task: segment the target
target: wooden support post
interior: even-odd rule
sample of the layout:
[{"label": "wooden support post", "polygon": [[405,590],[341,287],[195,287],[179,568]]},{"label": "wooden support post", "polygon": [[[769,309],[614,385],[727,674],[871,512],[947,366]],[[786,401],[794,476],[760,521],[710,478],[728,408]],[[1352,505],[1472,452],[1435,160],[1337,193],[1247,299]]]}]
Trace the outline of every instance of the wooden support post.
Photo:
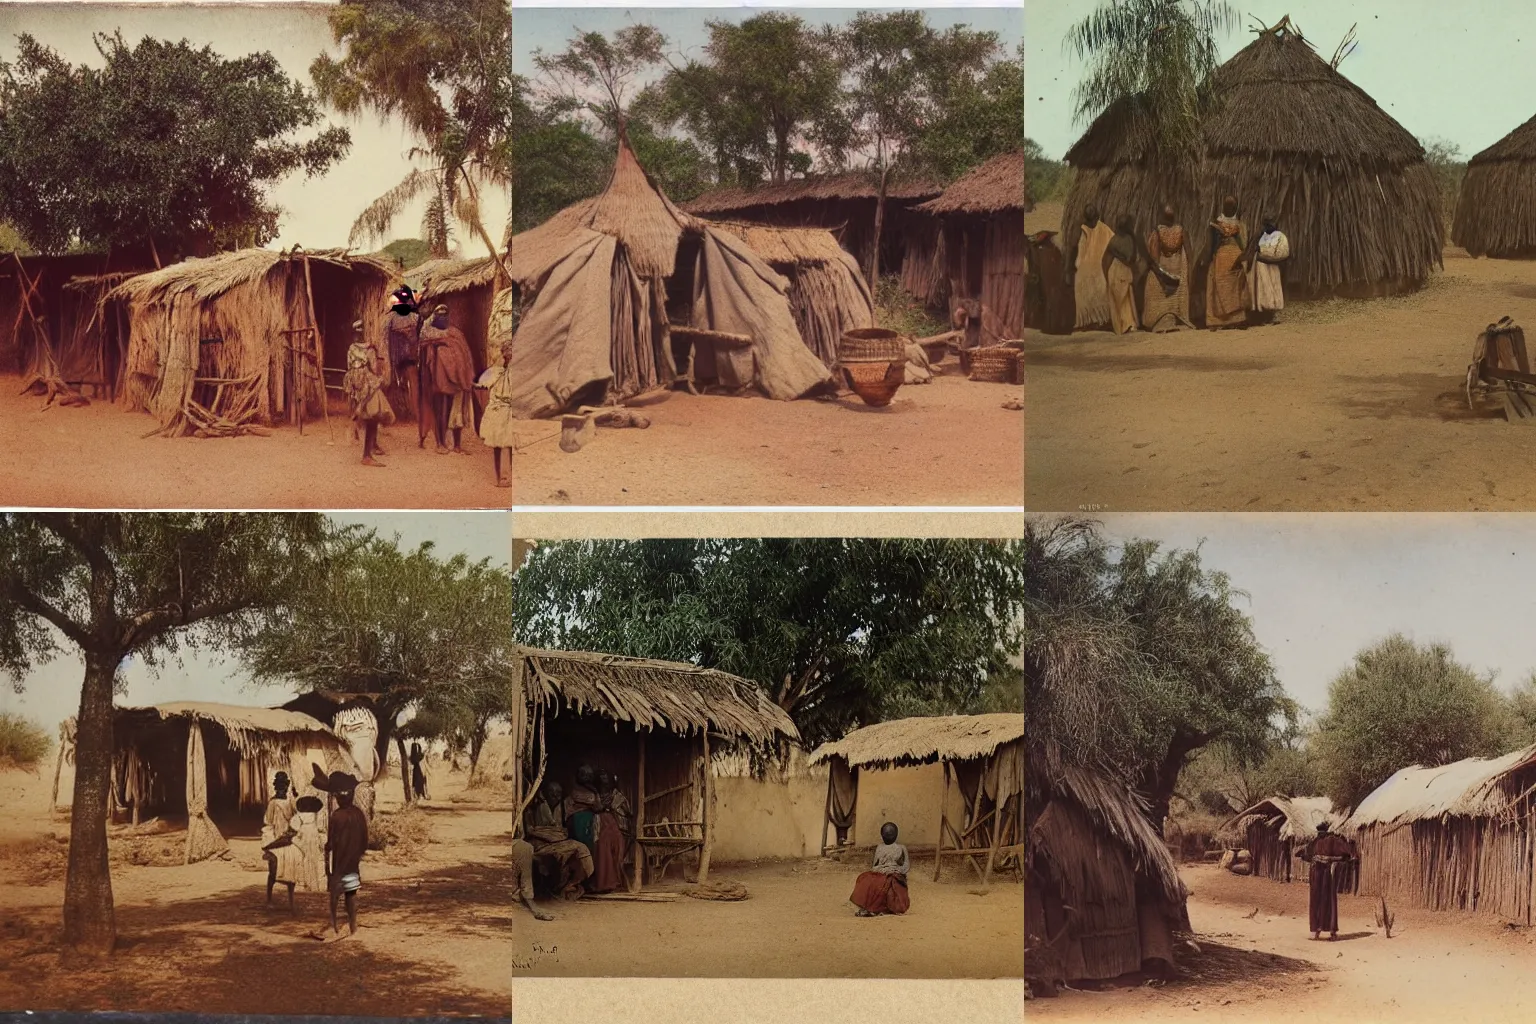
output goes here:
[{"label": "wooden support post", "polygon": [[828,849],[826,841],[830,822],[830,813],[832,808],[833,778],[831,770],[829,770],[827,793],[824,807],[823,824],[821,836],[820,856],[826,858]]},{"label": "wooden support post", "polygon": [[57,808],[57,797],[65,751],[65,744],[61,734],[58,755],[56,761],[56,769],[53,781],[50,805],[50,813]]},{"label": "wooden support post", "polygon": [[947,822],[947,799],[950,782],[950,764],[946,759],[943,763],[944,784],[941,797],[940,820],[935,852],[934,882],[939,881],[944,845],[944,835]]},{"label": "wooden support post", "polygon": [[852,846],[856,845],[857,825],[857,814],[859,787],[859,768],[851,766],[850,771],[853,793],[853,805],[850,815],[850,823],[849,827],[847,845]]},{"label": "wooden support post", "polygon": [[[992,825],[993,837],[985,867],[982,884],[984,889],[990,885],[990,879],[997,855],[1003,831],[1003,817],[1008,805],[1008,799],[1005,799],[1003,806],[994,809]],[[982,780],[978,780],[978,786],[982,784]]]},{"label": "wooden support post", "polygon": [[[306,253],[303,260],[308,315],[309,323],[313,330],[312,335],[315,364],[320,387],[320,395],[322,406],[322,414],[329,430],[329,419],[328,415],[329,397],[326,392],[324,373],[324,359],[323,342],[316,315],[312,289],[310,262]],[[385,363],[389,362],[386,354]]]},{"label": "wooden support post", "polygon": [[707,723],[702,732],[703,812],[701,816],[702,824],[702,843],[697,874],[697,882],[701,884],[707,881],[710,865],[714,818],[713,800],[714,794]]},{"label": "wooden support post", "polygon": [[637,728],[638,765],[637,772],[637,796],[634,821],[635,837],[635,848],[633,872],[629,887],[631,892],[637,892],[641,890],[644,881],[645,849],[641,841],[644,831],[646,796],[646,731]]}]

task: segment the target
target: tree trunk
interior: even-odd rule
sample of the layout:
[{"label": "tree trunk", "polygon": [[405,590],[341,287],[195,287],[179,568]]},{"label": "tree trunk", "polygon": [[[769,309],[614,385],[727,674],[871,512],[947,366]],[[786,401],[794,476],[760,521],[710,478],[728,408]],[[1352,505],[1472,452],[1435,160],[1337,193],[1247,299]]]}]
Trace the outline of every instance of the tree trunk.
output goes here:
[{"label": "tree trunk", "polygon": [[886,202],[888,174],[888,167],[882,162],[875,217],[872,249],[869,262],[868,284],[872,295],[876,292],[879,278],[881,239]]},{"label": "tree trunk", "polygon": [[395,739],[401,763],[401,774],[405,804],[410,806],[414,801],[414,796],[410,782],[410,774],[407,753],[403,738],[396,735]]},{"label": "tree trunk", "polygon": [[1152,772],[1148,780],[1147,791],[1151,821],[1159,836],[1163,836],[1166,819],[1179,775],[1190,754],[1209,742],[1209,737],[1198,735],[1175,734],[1162,761]]},{"label": "tree trunk", "polygon": [[774,183],[783,185],[787,176],[787,159],[789,147],[788,129],[775,125]]},{"label": "tree trunk", "polygon": [[488,729],[488,722],[478,722],[470,738],[470,747],[469,751],[470,765],[469,777],[473,780],[478,769],[478,762],[481,754]]},{"label": "tree trunk", "polygon": [[76,765],[64,907],[64,943],[77,952],[95,956],[109,955],[115,944],[115,915],[108,856],[106,823],[113,751],[113,690],[118,661],[114,656],[88,653],[77,724]]}]

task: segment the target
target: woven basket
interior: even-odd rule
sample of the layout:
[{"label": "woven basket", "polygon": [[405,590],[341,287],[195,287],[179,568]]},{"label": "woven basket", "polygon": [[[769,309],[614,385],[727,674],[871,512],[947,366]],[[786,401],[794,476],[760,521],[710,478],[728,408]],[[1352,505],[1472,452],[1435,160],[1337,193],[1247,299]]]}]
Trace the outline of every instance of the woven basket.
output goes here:
[{"label": "woven basket", "polygon": [[850,389],[862,399],[867,406],[882,407],[889,405],[898,389],[904,381],[906,361],[904,357],[899,360],[883,362],[861,361],[842,365],[842,371],[846,376]]},{"label": "woven basket", "polygon": [[844,364],[855,363],[888,363],[905,359],[904,339],[897,332],[882,328],[863,328],[845,331],[840,341],[838,352],[839,362]]},{"label": "woven basket", "polygon": [[1021,353],[1016,349],[998,346],[973,350],[970,360],[969,379],[973,381],[1013,384],[1018,383],[1018,373]]}]

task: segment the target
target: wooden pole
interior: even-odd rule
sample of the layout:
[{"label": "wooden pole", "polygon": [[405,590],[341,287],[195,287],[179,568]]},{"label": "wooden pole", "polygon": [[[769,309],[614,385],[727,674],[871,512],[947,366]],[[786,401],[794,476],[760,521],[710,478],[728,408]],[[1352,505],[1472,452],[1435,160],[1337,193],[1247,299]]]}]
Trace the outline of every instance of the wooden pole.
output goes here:
[{"label": "wooden pole", "polygon": [[714,793],[707,723],[702,732],[703,760],[702,764],[703,780],[702,844],[696,881],[701,884],[707,881],[711,858],[714,818]]},{"label": "wooden pole", "polygon": [[57,808],[57,795],[60,781],[62,765],[65,754],[65,745],[61,735],[58,755],[56,761],[56,769],[52,787],[52,794],[50,804],[50,813]]},{"label": "wooden pole", "polygon": [[[823,823],[821,835],[820,855],[824,858],[828,852],[827,841],[828,829],[830,822],[830,815],[832,807],[833,783],[833,775],[829,767],[829,774],[827,792],[824,808]],[[54,786],[56,791],[57,781]]]},{"label": "wooden pole", "polygon": [[945,828],[947,824],[947,799],[950,783],[950,764],[946,759],[943,763],[944,781],[941,799],[939,828],[935,850],[935,865],[933,881],[938,882],[940,875],[944,843]]},{"label": "wooden pole", "polygon": [[[1005,799],[1003,806],[999,808],[993,818],[992,826],[993,836],[983,876],[983,888],[989,887],[990,879],[1000,844],[1003,828],[1003,816],[1007,809],[1009,800]],[[980,779],[978,785],[982,784]]]},{"label": "wooden pole", "polygon": [[323,341],[316,315],[312,289],[310,262],[306,253],[303,258],[307,306],[309,325],[313,328],[312,335],[314,346],[314,358],[319,382],[323,416],[329,429],[328,407],[329,402],[324,375]]},{"label": "wooden pole", "polygon": [[630,892],[639,892],[643,884],[643,871],[645,860],[645,850],[641,840],[643,835],[646,801],[646,734],[644,730],[637,728],[637,798],[634,821],[635,837],[635,848],[633,874],[630,883]]}]

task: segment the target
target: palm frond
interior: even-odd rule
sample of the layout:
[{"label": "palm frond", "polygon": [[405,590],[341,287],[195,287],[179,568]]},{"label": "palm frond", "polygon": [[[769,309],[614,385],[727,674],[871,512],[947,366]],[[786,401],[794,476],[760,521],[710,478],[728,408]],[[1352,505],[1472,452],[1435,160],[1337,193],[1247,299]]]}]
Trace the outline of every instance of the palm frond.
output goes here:
[{"label": "palm frond", "polygon": [[356,245],[381,239],[386,236],[393,222],[411,202],[428,190],[437,191],[437,176],[432,170],[414,169],[398,184],[374,200],[355,220],[349,234],[349,244]]}]

